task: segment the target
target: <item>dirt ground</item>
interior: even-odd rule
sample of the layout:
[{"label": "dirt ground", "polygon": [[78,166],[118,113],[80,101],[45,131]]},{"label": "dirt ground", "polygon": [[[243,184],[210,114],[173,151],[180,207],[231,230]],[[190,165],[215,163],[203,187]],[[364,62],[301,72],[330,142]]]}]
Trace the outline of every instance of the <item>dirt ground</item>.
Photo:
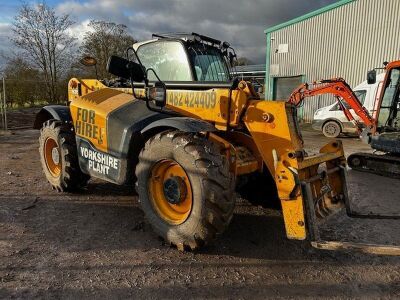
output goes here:
[{"label": "dirt ground", "polygon": [[[124,298],[129,297],[152,298],[317,298],[400,298],[400,258],[367,255],[351,252],[331,252],[312,249],[307,242],[291,241],[286,239],[280,212],[251,206],[243,199],[239,200],[232,223],[226,232],[214,243],[201,251],[183,253],[165,245],[151,230],[131,189],[93,180],[82,194],[59,194],[52,190],[42,174],[37,149],[38,132],[34,130],[19,130],[10,135],[0,135],[0,298]],[[381,212],[400,213],[400,180],[349,171],[349,187],[353,203],[361,211],[377,210]],[[332,239],[392,244],[400,244],[400,221],[350,220],[338,213],[324,228],[324,237]],[[305,129],[304,136],[308,149],[314,151],[327,140],[320,133]],[[342,138],[347,153],[370,149],[355,138]],[[32,122],[27,117],[24,122]]]}]

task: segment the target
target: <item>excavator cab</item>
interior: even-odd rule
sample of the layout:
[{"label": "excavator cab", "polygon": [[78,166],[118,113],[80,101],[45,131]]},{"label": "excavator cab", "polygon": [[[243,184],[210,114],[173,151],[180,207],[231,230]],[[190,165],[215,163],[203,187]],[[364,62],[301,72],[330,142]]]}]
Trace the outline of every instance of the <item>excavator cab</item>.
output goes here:
[{"label": "excavator cab", "polygon": [[384,83],[384,87],[379,109],[379,115],[377,125],[377,132],[400,131],[400,65],[399,67],[395,67],[389,70]]},{"label": "excavator cab", "polygon": [[[384,63],[386,72],[385,78],[381,92],[375,104],[375,108],[372,117],[373,123],[367,135],[363,135],[366,141],[376,153],[354,153],[348,157],[348,163],[351,168],[356,170],[369,172],[384,176],[400,178],[400,61],[396,61],[389,63]],[[367,77],[372,77],[373,72],[369,71]]]}]

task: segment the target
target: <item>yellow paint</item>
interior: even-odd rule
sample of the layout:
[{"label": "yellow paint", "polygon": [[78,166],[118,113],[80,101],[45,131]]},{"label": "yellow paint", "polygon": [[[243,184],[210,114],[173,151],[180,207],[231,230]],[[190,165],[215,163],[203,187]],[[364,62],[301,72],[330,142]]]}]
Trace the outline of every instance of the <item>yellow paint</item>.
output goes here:
[{"label": "yellow paint", "polygon": [[[295,190],[297,188],[293,173],[288,167],[298,170],[298,164],[297,159],[289,158],[289,153],[294,153],[302,150],[301,143],[296,134],[293,130],[294,126],[294,120],[288,117],[288,108],[284,102],[261,101],[252,101],[244,117],[244,122],[252,136],[264,161],[275,180],[281,202],[287,236],[293,239],[306,239],[306,233],[302,194]],[[265,117],[268,112],[268,118]]]},{"label": "yellow paint", "polygon": [[[149,194],[151,203],[156,211],[162,219],[171,224],[176,225],[182,224],[189,216],[191,212],[193,195],[190,181],[188,176],[182,166],[179,165],[176,161],[169,159],[164,159],[155,164],[152,170],[151,177],[149,178],[150,194]],[[167,180],[175,177],[176,181],[181,183],[179,190],[182,198],[180,203],[174,204],[169,202],[166,197],[164,191],[164,185]]]},{"label": "yellow paint", "polygon": [[[231,165],[231,170],[237,175],[255,171],[261,171],[264,162],[275,180],[281,202],[286,231],[288,238],[301,240],[306,238],[305,213],[303,197],[299,182],[316,175],[320,164],[325,163],[329,168],[345,163],[342,144],[330,144],[321,149],[321,153],[313,157],[303,157],[303,143],[296,128],[296,120],[293,114],[294,108],[284,102],[260,101],[251,84],[242,81],[236,90],[232,91],[231,103],[229,106],[229,89],[211,89],[206,91],[184,90],[167,90],[167,108],[187,116],[207,121],[215,125],[219,130],[218,135],[210,134],[210,139],[220,144]],[[131,94],[131,89],[125,88],[114,89],[107,88],[97,80],[85,80],[71,79],[68,92],[71,103],[71,111],[74,124],[79,118],[79,109],[91,110],[95,111],[95,125],[99,127],[100,139],[88,138],[97,149],[107,152],[107,115],[122,105],[134,100]],[[329,175],[330,184],[336,194],[342,192],[345,183],[338,173]],[[244,159],[240,163],[236,156],[239,151],[238,145],[245,147],[253,154],[253,158],[243,151]],[[318,197],[324,184],[321,180],[317,180],[313,185],[314,196]],[[164,214],[172,220],[178,218],[168,213],[167,206],[161,205]],[[228,126],[232,129],[247,127],[249,135],[243,132],[228,130]],[[135,89],[139,95],[143,95],[144,89]],[[157,188],[156,184],[154,190],[157,195]],[[80,135],[85,137],[84,132]]]},{"label": "yellow paint", "polygon": [[[109,113],[127,103],[134,101],[133,96],[114,89],[104,88],[104,89],[93,92],[81,97],[79,97],[71,102],[70,106],[71,114],[76,133],[79,136],[83,137],[88,140],[100,151],[107,152],[107,117]],[[79,110],[82,111],[82,110],[95,111],[95,120],[94,125],[98,127],[98,138],[94,138],[85,134],[79,133],[76,127],[77,122],[83,120],[79,120]],[[87,127],[87,121],[82,124]]]},{"label": "yellow paint", "polygon": [[[167,90],[167,108],[191,117],[208,121],[214,124],[217,129],[226,130],[228,121],[228,107],[229,89],[226,88],[222,89],[212,89],[203,91],[189,90]],[[95,91],[109,89],[98,80],[90,79],[81,79],[73,78],[69,81],[68,90],[68,99],[72,102],[76,101],[85,96]],[[232,93],[232,99],[230,119],[230,126],[235,127],[239,124],[239,119],[247,105],[249,97],[256,97],[246,84],[243,89],[235,90]],[[122,92],[128,94],[132,94],[131,88],[112,88],[112,90]],[[144,89],[135,88],[135,92],[140,96],[144,94]]]}]

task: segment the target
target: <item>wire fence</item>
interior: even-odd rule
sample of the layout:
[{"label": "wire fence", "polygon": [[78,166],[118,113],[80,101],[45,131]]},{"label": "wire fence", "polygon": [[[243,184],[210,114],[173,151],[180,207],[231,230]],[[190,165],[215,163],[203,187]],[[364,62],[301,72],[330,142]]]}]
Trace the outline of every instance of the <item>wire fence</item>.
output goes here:
[{"label": "wire fence", "polygon": [[34,113],[40,108],[48,104],[65,104],[67,99],[67,81],[60,82],[56,87],[56,97],[51,99],[47,82],[33,78],[28,80],[24,80],[7,78],[0,78],[0,130],[4,130],[24,128],[28,128],[32,127]]}]

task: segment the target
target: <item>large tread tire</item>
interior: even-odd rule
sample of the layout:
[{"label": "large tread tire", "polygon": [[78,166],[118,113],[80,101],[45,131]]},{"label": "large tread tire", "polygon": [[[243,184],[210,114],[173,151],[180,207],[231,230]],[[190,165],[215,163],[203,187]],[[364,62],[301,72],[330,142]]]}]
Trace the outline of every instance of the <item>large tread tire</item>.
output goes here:
[{"label": "large tread tire", "polygon": [[[85,186],[90,178],[90,176],[83,173],[80,169],[78,159],[76,141],[72,126],[60,121],[51,119],[45,122],[40,132],[39,143],[39,152],[43,171],[47,179],[54,189],[60,192],[76,192]],[[52,175],[47,166],[44,153],[44,147],[45,141],[49,138],[57,141],[61,162],[61,170],[59,176]]]},{"label": "large tread tire", "polygon": [[[227,158],[221,154],[219,148],[201,135],[176,131],[166,131],[156,135],[147,141],[139,156],[139,162],[136,169],[137,183],[137,188],[140,203],[145,214],[154,231],[168,243],[174,245],[180,250],[197,249],[207,244],[226,229],[232,218],[235,205],[235,176],[230,172]],[[189,178],[193,196],[191,212],[185,221],[178,225],[171,225],[159,216],[150,199],[149,182],[153,166],[162,159],[172,159],[182,166]]]}]

